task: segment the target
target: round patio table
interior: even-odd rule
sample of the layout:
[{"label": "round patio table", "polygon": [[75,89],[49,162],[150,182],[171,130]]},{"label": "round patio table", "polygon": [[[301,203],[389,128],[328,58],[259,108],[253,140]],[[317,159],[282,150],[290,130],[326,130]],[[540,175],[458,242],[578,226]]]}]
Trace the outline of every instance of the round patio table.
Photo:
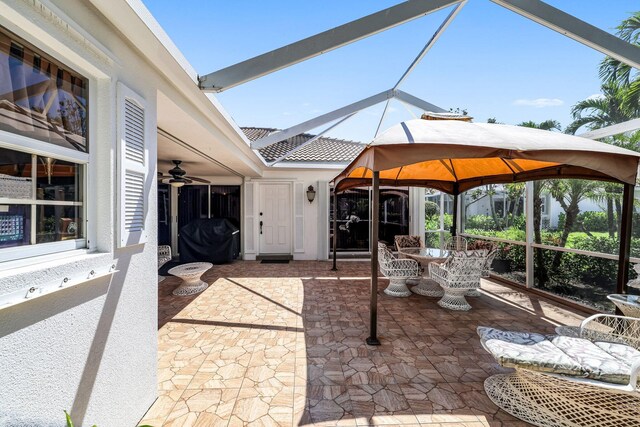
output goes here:
[{"label": "round patio table", "polygon": [[205,262],[197,262],[180,265],[168,270],[168,273],[178,277],[182,279],[182,284],[171,293],[177,296],[183,296],[192,295],[203,291],[208,287],[208,283],[201,280],[201,275],[211,268],[213,264]]},{"label": "round patio table", "polygon": [[413,259],[419,262],[423,268],[423,276],[420,280],[420,283],[412,288],[411,291],[420,295],[434,297],[442,297],[444,293],[443,289],[434,281],[429,278],[429,262],[444,262],[449,255],[449,251],[432,248],[400,248],[399,252],[405,256]]},{"label": "round patio table", "polygon": [[611,301],[622,311],[625,316],[638,318],[640,315],[640,297],[636,295],[620,294],[611,294],[606,297]]}]

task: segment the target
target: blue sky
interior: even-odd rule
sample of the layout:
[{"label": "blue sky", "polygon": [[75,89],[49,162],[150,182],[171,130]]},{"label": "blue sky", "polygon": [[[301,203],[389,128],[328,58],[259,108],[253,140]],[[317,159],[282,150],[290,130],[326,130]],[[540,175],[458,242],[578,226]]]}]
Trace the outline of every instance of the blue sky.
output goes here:
[{"label": "blue sky", "polygon": [[[466,6],[400,89],[444,108],[464,108],[480,123],[494,116],[498,121],[511,124],[527,121],[559,120],[563,128],[571,122],[570,109],[577,102],[599,92],[598,65],[604,55],[486,0],[469,0]],[[449,12],[448,8],[221,93],[216,96],[239,125],[285,128],[392,87]],[[203,75],[396,4],[400,0],[325,0],[321,2],[300,1],[214,0],[142,0],[198,72]],[[609,32],[634,11],[640,10],[638,0],[548,0],[550,4]],[[329,132],[332,136],[368,142],[374,136],[383,108],[382,104],[363,111]],[[393,100],[381,129],[420,114],[417,109],[410,109]]]}]

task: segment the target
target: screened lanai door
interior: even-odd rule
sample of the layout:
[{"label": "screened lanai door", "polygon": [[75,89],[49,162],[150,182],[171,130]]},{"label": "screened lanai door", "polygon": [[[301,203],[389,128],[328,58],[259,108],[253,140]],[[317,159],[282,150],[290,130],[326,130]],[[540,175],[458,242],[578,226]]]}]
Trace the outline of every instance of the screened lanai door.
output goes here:
[{"label": "screened lanai door", "polygon": [[[337,219],[337,234],[333,230],[333,192],[331,192],[329,211],[329,225],[330,235],[329,248],[333,247],[332,237],[337,235],[337,250],[344,253],[355,252],[367,252],[371,251],[370,242],[370,226],[371,192],[369,187],[362,188],[354,188],[338,194]],[[396,235],[404,235],[409,234],[409,188],[394,188],[390,187],[380,189],[379,226],[381,240],[392,246]]]}]

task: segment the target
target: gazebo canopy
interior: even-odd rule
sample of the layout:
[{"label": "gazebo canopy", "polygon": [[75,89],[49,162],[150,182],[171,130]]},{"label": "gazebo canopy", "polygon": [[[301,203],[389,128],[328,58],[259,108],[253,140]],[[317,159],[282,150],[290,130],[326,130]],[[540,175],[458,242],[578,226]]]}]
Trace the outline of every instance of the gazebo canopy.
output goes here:
[{"label": "gazebo canopy", "polygon": [[373,171],[380,171],[380,185],[430,187],[452,194],[456,194],[484,184],[519,182],[549,178],[581,178],[635,184],[640,158],[640,153],[584,138],[561,133],[517,126],[448,120],[429,120],[415,119],[395,125],[378,137],[334,180],[337,193],[353,187],[370,185]]}]

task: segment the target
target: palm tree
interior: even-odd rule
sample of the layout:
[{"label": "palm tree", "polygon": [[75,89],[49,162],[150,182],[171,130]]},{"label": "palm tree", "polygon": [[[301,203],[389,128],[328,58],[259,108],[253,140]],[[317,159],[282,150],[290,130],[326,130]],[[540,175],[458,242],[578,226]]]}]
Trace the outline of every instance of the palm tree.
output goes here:
[{"label": "palm tree", "polygon": [[[628,121],[640,116],[640,104],[632,108],[625,103],[627,92],[619,81],[611,80],[602,85],[603,96],[599,97],[592,97],[579,102],[573,106],[571,111],[574,121],[566,128],[565,133],[575,134],[580,128],[585,127],[592,130]],[[619,185],[608,183],[602,183],[600,188],[594,189],[594,193],[599,195],[593,199],[605,201],[609,234],[612,238],[617,227],[615,226],[614,203],[619,217],[620,217],[622,191]],[[621,134],[607,138],[603,141],[637,151],[640,138],[640,132],[636,131],[630,135]]]},{"label": "palm tree", "polygon": [[[631,109],[637,108],[640,98],[640,72],[634,69],[630,66],[610,57],[606,57],[602,62],[600,66],[600,76],[603,81],[610,82],[616,82],[625,89],[624,98],[624,106]],[[630,17],[624,20],[617,28],[617,35],[622,39],[633,44],[640,45],[640,11],[633,13]]]},{"label": "palm tree", "polygon": [[527,127],[532,128],[544,130],[560,130],[562,125],[556,120],[549,119],[539,123],[532,121],[521,122],[517,126]]},{"label": "palm tree", "polygon": [[[533,199],[534,221],[534,239],[536,243],[542,244],[541,229],[542,205],[542,199],[541,195],[544,188],[548,185],[548,181],[541,180],[533,181]],[[543,286],[549,279],[544,263],[544,259],[542,250],[538,248],[535,251],[536,263],[538,267],[535,269],[535,275],[538,280],[538,285]],[[519,126],[551,131],[554,130],[560,130],[561,126],[558,121],[549,119],[540,123],[530,121],[523,122],[517,125]]]},{"label": "palm tree", "polygon": [[[565,247],[570,233],[572,232],[576,224],[577,217],[580,212],[579,203],[593,194],[600,185],[600,183],[596,181],[573,179],[564,179],[560,180],[553,180],[549,182],[549,189],[551,194],[554,198],[561,206],[565,214],[565,219],[562,233],[560,238],[559,247]],[[555,272],[559,268],[563,253],[560,251],[556,251],[552,263],[551,270]]]},{"label": "palm tree", "polygon": [[[579,102],[572,107],[571,111],[574,121],[566,128],[565,132],[571,134],[575,134],[580,128],[585,127],[590,130],[596,129],[624,122],[635,118],[640,115],[640,107],[630,108],[624,104],[626,91],[617,81],[611,81],[601,85],[602,95],[598,97],[591,97]],[[624,140],[623,136],[614,139],[612,142]]]}]

